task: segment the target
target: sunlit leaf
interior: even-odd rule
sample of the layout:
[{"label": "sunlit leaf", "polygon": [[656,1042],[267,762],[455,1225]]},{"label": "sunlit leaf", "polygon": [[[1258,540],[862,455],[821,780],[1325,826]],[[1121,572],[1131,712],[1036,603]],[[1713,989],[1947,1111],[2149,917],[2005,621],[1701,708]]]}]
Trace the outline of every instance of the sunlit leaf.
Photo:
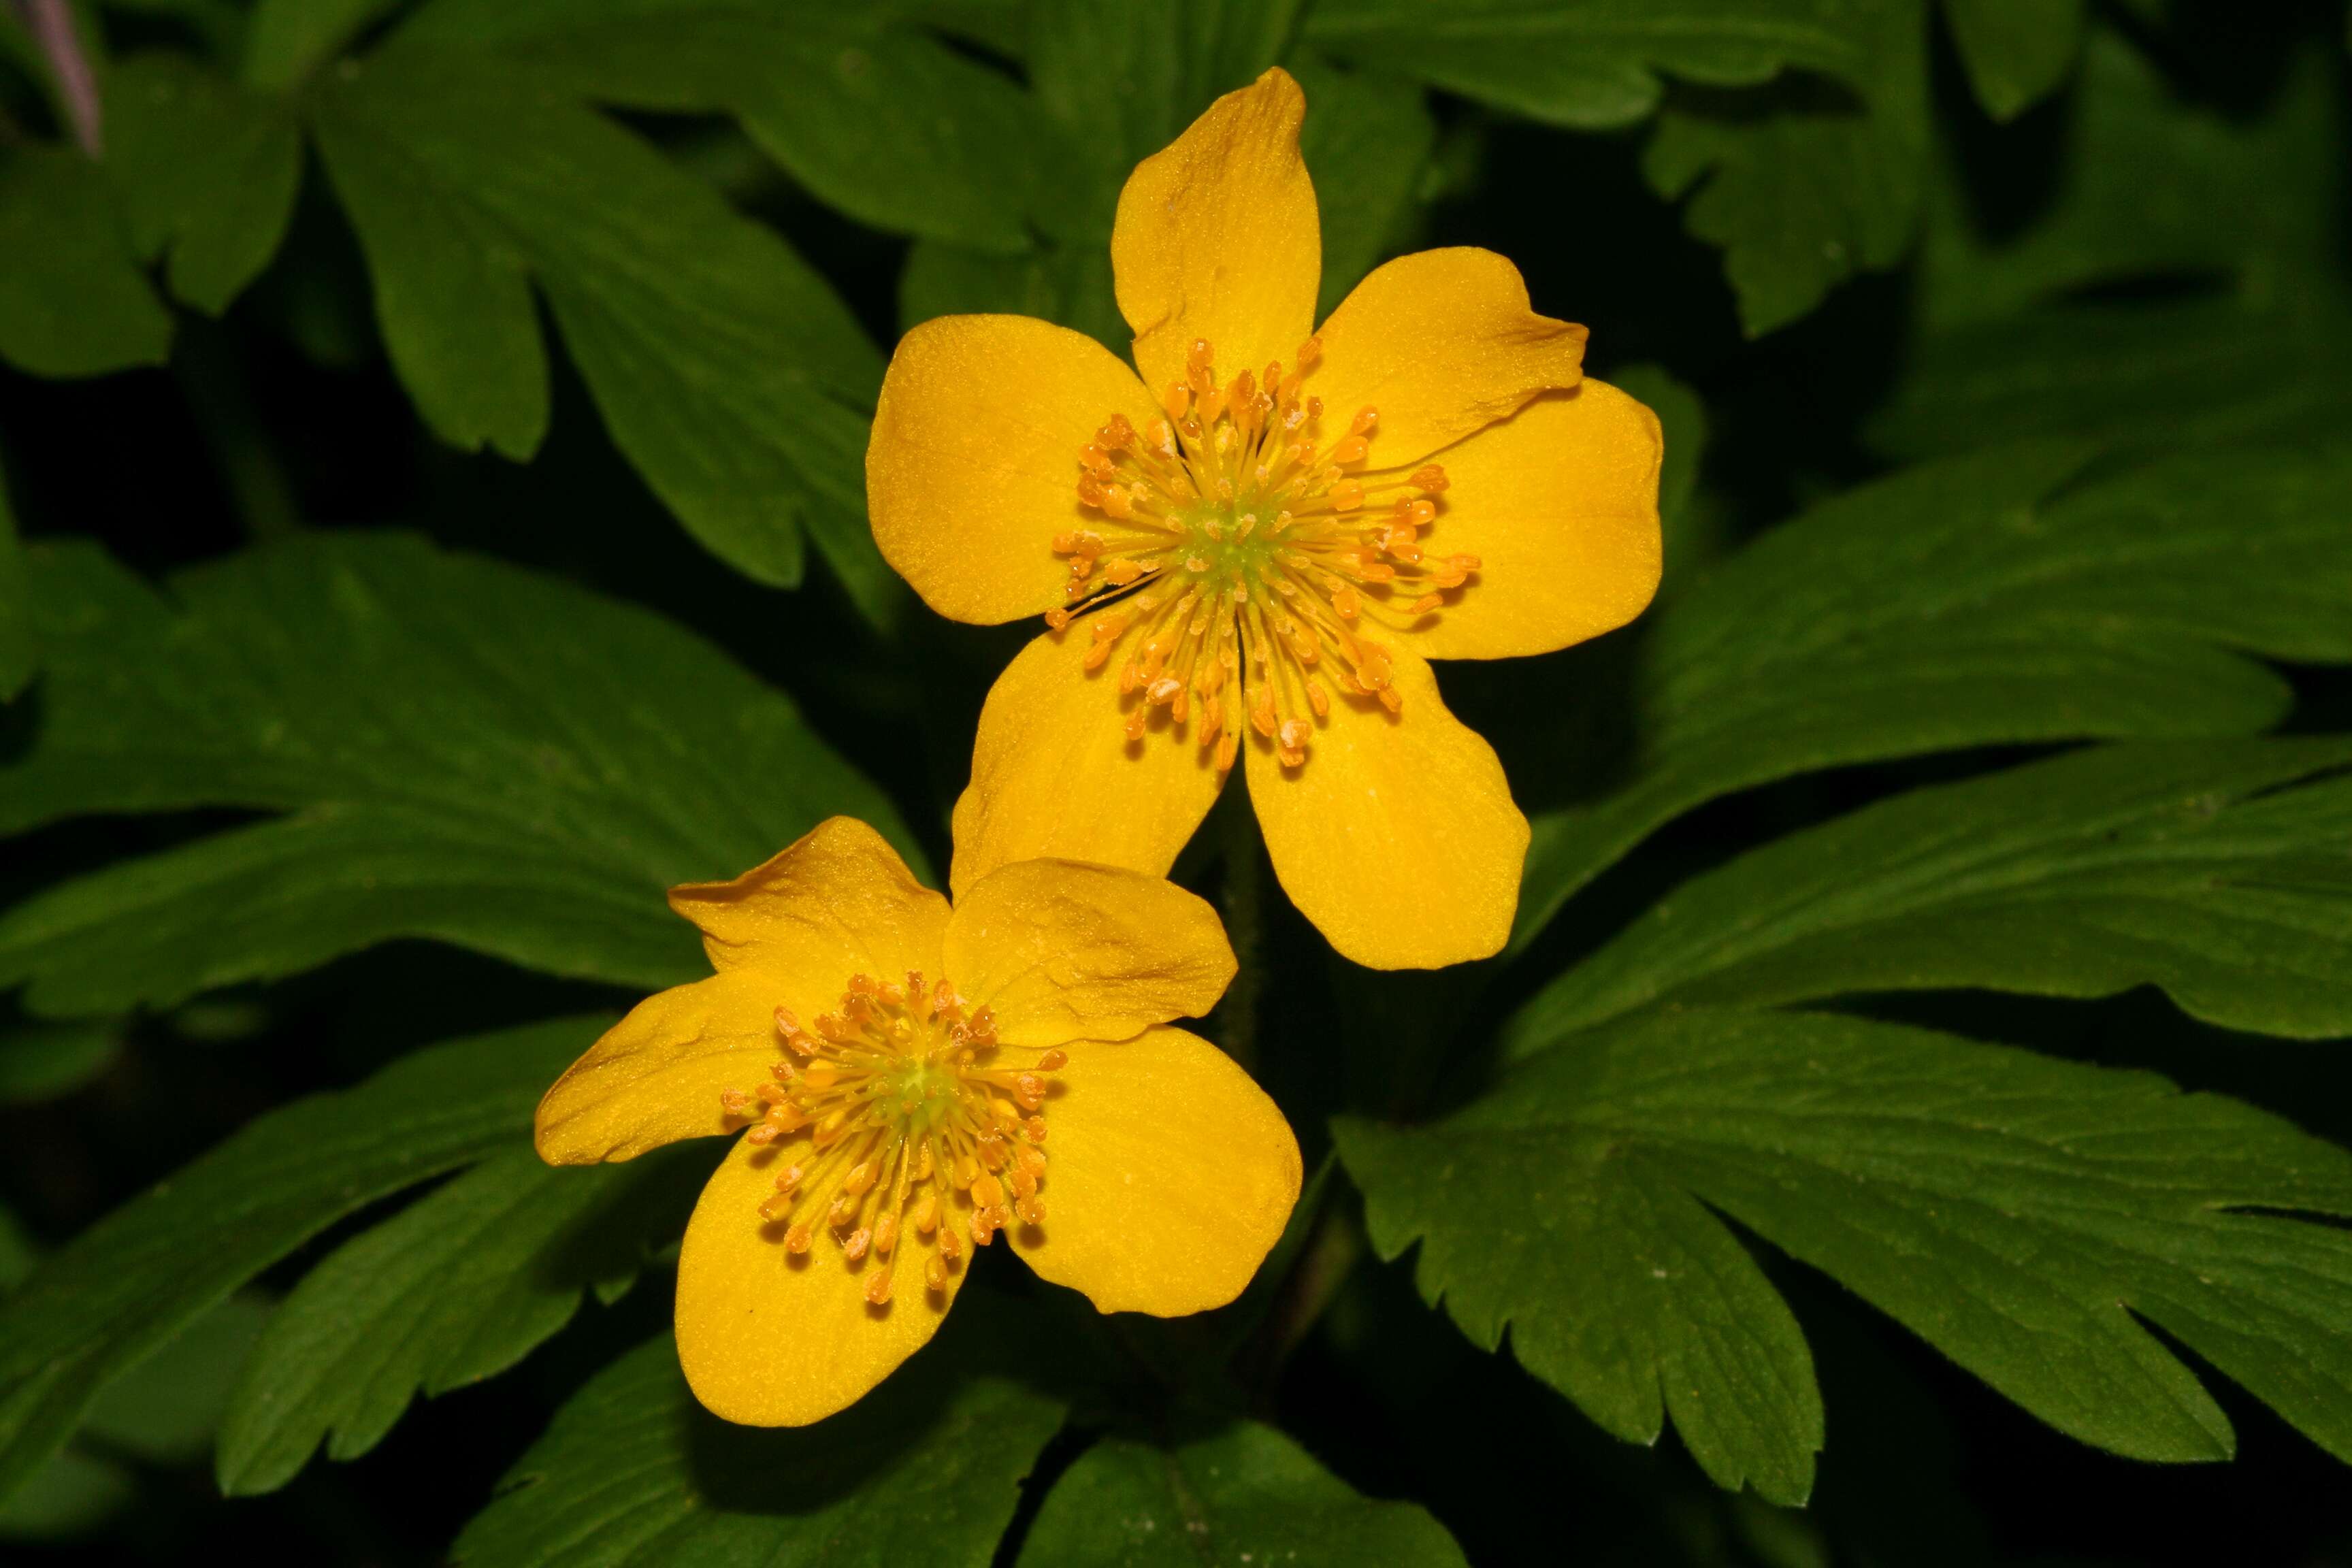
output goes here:
[{"label": "sunlit leaf", "polygon": [[0,253],[9,259],[0,269],[0,358],[39,376],[80,377],[163,362],[167,354],[172,321],[136,265],[121,216],[100,169],[76,151],[27,146],[0,146]]},{"label": "sunlit leaf", "polygon": [[120,184],[137,249],[151,260],[161,259],[173,296],[215,316],[261,271],[278,249],[291,218],[301,167],[301,142],[290,108],[279,99],[245,89],[183,56],[153,53],[120,65],[108,81],[109,173]]},{"label": "sunlit leaf", "polygon": [[522,458],[533,452],[547,423],[547,377],[531,285],[543,296],[618,447],[688,530],[721,558],[760,582],[789,587],[801,580],[804,528],[860,601],[878,613],[894,587],[864,523],[862,458],[881,361],[829,286],[772,233],[731,212],[717,192],[518,62],[462,51],[396,47],[341,71],[313,105],[313,123],[327,169],[367,252],[385,345],[428,425],[451,444]]},{"label": "sunlit leaf", "polygon": [[1943,9],[1969,80],[1980,104],[1995,120],[2009,121],[2053,92],[2067,79],[2079,55],[2084,28],[2084,0],[1943,0]]},{"label": "sunlit leaf", "polygon": [[1663,90],[1662,75],[1717,86],[1755,84],[1791,67],[1856,80],[1869,68],[1865,0],[1323,0],[1308,15],[1306,37],[1348,58],[1361,59],[1551,123],[1591,129],[1632,124],[1655,110]]},{"label": "sunlit leaf", "polygon": [[1737,295],[1742,326],[1755,337],[1811,311],[1835,285],[1860,271],[1886,269],[1906,255],[1916,228],[1928,144],[1928,110],[1921,0],[1868,0],[1857,5],[1854,25],[1867,61],[1851,85],[1798,77],[1762,89],[1732,93],[1685,92],[1670,100],[1644,155],[1644,173],[1662,195],[1688,198],[1685,217],[1690,233],[1725,250],[1725,271]]}]

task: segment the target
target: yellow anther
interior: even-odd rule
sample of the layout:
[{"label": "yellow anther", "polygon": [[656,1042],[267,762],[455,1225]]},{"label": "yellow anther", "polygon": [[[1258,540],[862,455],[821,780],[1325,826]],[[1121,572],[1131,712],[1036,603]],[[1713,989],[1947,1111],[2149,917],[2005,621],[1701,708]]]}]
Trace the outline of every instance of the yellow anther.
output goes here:
[{"label": "yellow anther", "polygon": [[938,1242],[938,1251],[940,1256],[951,1265],[962,1257],[963,1246],[961,1237],[952,1226],[943,1226],[939,1230]]},{"label": "yellow anther", "polygon": [[1042,1226],[1045,1220],[1045,1209],[1042,1200],[1034,1196],[1025,1196],[1015,1205],[1015,1211],[1025,1224],[1034,1226]]},{"label": "yellow anther", "polygon": [[1037,1070],[1048,1072],[1058,1070],[1068,1064],[1067,1051],[1056,1047],[1046,1050],[1039,1058],[1036,1064]]},{"label": "yellow anther", "polygon": [[971,1184],[970,1189],[974,1204],[984,1207],[995,1205],[1003,1201],[1003,1188],[996,1175],[982,1171]]},{"label": "yellow anther", "polygon": [[861,1226],[854,1231],[845,1239],[843,1246],[845,1258],[853,1264],[861,1261],[866,1258],[872,1243],[872,1233],[868,1228]]},{"label": "yellow anther", "polygon": [[794,1224],[788,1229],[783,1241],[788,1253],[805,1254],[810,1250],[814,1237],[813,1229],[805,1220]]},{"label": "yellow anther", "polygon": [[890,1270],[881,1269],[869,1276],[864,1287],[864,1297],[869,1305],[878,1307],[887,1304],[891,1295],[892,1279]]}]

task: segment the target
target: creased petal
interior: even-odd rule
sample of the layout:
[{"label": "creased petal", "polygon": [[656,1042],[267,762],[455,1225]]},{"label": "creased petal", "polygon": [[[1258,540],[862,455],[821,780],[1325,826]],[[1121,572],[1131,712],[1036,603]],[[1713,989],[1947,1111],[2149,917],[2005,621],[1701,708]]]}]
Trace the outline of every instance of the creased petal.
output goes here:
[{"label": "creased petal", "polygon": [[843,1410],[874,1387],[935,1334],[964,1276],[950,1270],[943,1293],[926,1290],[923,1268],[932,1251],[910,1227],[897,1252],[892,1300],[874,1307],[864,1299],[865,1281],[882,1261],[871,1256],[853,1268],[829,1234],[821,1234],[808,1253],[793,1255],[782,1243],[782,1224],[761,1220],[757,1205],[771,1194],[781,1151],[740,1142],[710,1177],[687,1229],[678,1264],[674,1326],[681,1365],[694,1394],[715,1414],[731,1422],[761,1426],[804,1426]]},{"label": "creased petal", "polygon": [[836,1000],[850,975],[858,972],[894,981],[911,969],[936,971],[949,910],[946,898],[920,885],[886,839],[863,821],[836,816],[761,865],[730,881],[684,885],[670,891],[670,907],[701,929],[709,959],[719,972],[749,971],[772,980],[780,990],[815,991],[810,1004],[781,994],[772,1001],[798,1007]]},{"label": "creased petal", "polygon": [[1209,1012],[1236,972],[1235,960],[1214,909],[1195,895],[1157,878],[1125,869],[1059,860],[1029,860],[1003,866],[977,881],[958,901],[945,937],[945,967],[961,996],[994,1011],[996,1037],[1010,1045],[1056,1046],[1076,1038],[1126,1040],[1150,1026]]},{"label": "creased petal", "polygon": [[1319,219],[1314,192],[1297,144],[1306,102],[1296,80],[1275,68],[1249,87],[1221,97],[1171,145],[1139,164],[1121,191],[1111,249],[1118,302],[1134,334],[1134,361],[1155,395],[1183,375],[1189,345],[1198,338],[1212,343],[1221,379],[1246,369],[1256,374],[1273,359],[1289,364],[1312,327],[1321,270]]},{"label": "creased petal", "polygon": [[1303,767],[1284,768],[1269,747],[1247,745],[1247,781],[1274,868],[1287,896],[1342,956],[1374,969],[1435,968],[1492,955],[1503,946],[1511,927],[1529,833],[1493,748],[1444,708],[1428,665],[1408,649],[1392,648],[1391,676],[1403,707],[1393,716],[1371,700],[1339,697],[1317,727]]},{"label": "creased petal", "polygon": [[1213,803],[1222,783],[1212,763],[1188,737],[1165,734],[1163,719],[1140,740],[1128,740],[1117,672],[1121,661],[1114,657],[1095,673],[1082,668],[1090,645],[1087,622],[1034,638],[1001,675],[984,704],[976,737],[971,780],[952,814],[955,851],[950,881],[960,897],[998,867],[1028,858],[1055,858],[1119,866],[1157,877],[1164,874]]},{"label": "creased petal", "polygon": [[1321,329],[1322,362],[1307,380],[1307,390],[1325,400],[1324,429],[1339,430],[1367,405],[1379,411],[1369,462],[1375,470],[1407,467],[1512,413],[1540,392],[1573,387],[1580,378],[1586,328],[1535,314],[1517,268],[1505,257],[1472,247],[1410,253],[1377,268],[1354,289]]},{"label": "creased petal", "polygon": [[1660,579],[1661,557],[1658,483],[1663,447],[1660,423],[1645,405],[1613,386],[1588,378],[1571,392],[1549,394],[1439,455],[1450,480],[1437,521],[1421,544],[1431,554],[1474,553],[1481,562],[1477,574],[1444,607],[1416,621],[1410,634],[1413,647],[1428,658],[1496,658],[1543,654],[1629,623],[1649,604]]},{"label": "creased petal", "polygon": [[1159,416],[1157,405],[1129,368],[1089,336],[1041,321],[1013,314],[940,317],[915,327],[899,343],[885,377],[866,455],[867,500],[874,536],[882,554],[935,611],[960,621],[991,624],[1038,614],[1062,604],[1067,563],[1051,552],[1055,535],[1080,528],[1100,528],[1101,519],[1083,511],[1076,495],[1079,451],[1115,412],[1141,430]]},{"label": "creased petal", "polygon": [[680,1139],[718,1135],[741,1125],[722,1116],[719,1097],[725,1089],[747,1089],[766,1079],[769,1063],[780,1058],[772,1009],[793,1003],[759,974],[737,971],[667,990],[643,1001],[583,1054],[545,1093],[535,1116],[536,1149],[550,1164],[575,1164],[625,1160]]},{"label": "creased petal", "polygon": [[1048,1110],[1044,1227],[1015,1226],[1010,1234],[1015,1247],[1044,1279],[1081,1290],[1102,1311],[1134,1310],[1171,1317],[1213,1309],[1239,1296],[1281,1233],[1300,1190],[1301,1161],[1296,1140],[1279,1110],[1237,1065],[1207,1041],[1164,1026],[1125,1042],[1087,1042],[1073,1047]]}]

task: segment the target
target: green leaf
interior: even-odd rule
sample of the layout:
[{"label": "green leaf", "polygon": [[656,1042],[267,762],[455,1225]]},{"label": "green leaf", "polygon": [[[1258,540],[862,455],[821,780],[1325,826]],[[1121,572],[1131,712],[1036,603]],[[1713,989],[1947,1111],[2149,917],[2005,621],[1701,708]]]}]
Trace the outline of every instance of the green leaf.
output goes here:
[{"label": "green leaf", "polygon": [[8,500],[5,476],[0,476],[0,703],[17,695],[30,679],[37,665],[28,571]]},{"label": "green leaf", "polygon": [[1512,1046],[1523,1055],[1586,1026],[1656,1001],[1785,1003],[1855,993],[1975,986],[2092,998],[2153,983],[2192,1015],[2230,1028],[2310,1038],[2352,1036],[2352,741],[2313,739],[2116,744],[1892,798],[1822,826],[1780,838],[1670,892],[1612,942],[1549,984],[1514,1021]]},{"label": "green leaf", "polygon": [[2046,444],[2007,447],[1924,466],[1849,491],[1762,538],[1664,605],[1648,623],[1636,679],[1642,740],[1624,782],[1593,801],[1537,814],[1515,942],[1528,941],[1570,894],[1658,826],[1708,799],[1808,771],[1969,746],[2102,736],[2153,738],[2254,732],[2279,721],[2293,700],[2285,681],[2245,653],[2305,662],[2352,662],[2352,529],[2345,525],[2352,452],[2228,451],[2182,457],[2063,489],[2084,459],[2081,447]]},{"label": "green leaf", "polygon": [[2340,261],[2332,220],[2341,132],[2336,66],[2319,50],[2297,57],[2259,118],[2237,119],[2179,98],[2154,66],[2115,33],[2096,29],[2089,41],[2044,206],[2030,223],[1990,222],[1977,212],[1948,157],[1932,187],[1933,209],[1920,256],[1920,310],[1931,328],[1939,330],[2010,314],[2103,284],[2209,278],[2227,285],[2250,306],[2277,305],[2318,274],[2341,299]]},{"label": "green leaf", "polygon": [[1436,1568],[1467,1563],[1445,1529],[1416,1503],[1370,1500],[1333,1476],[1289,1437],[1257,1422],[1236,1421],[1217,1433],[1168,1448],[1111,1437],[1091,1447],[1054,1485],[1024,1544],[1020,1563],[1043,1568],[1244,1568],[1254,1563],[1381,1563],[1386,1568]]},{"label": "green leaf", "polygon": [[403,42],[491,50],[529,63],[541,79],[583,98],[636,109],[730,113],[762,150],[827,205],[877,228],[1003,253],[1027,250],[1031,237],[1025,215],[1048,196],[1038,158],[1046,130],[1030,96],[1008,76],[950,48],[932,35],[880,9],[846,8],[821,0],[754,5],[742,0],[597,0],[594,4],[518,5],[509,0],[437,0],[404,26]]},{"label": "green leaf", "polygon": [[1047,241],[1026,255],[1007,257],[931,241],[919,241],[912,248],[899,284],[899,321],[904,329],[947,313],[1008,312],[1041,318],[1088,333],[1124,360],[1131,351],[1131,332],[1117,308],[1108,258],[1108,228],[1098,237]]},{"label": "green leaf", "polygon": [[122,1464],[76,1449],[64,1449],[50,1458],[30,1479],[0,1500],[0,1541],[61,1541],[86,1533],[130,1506],[136,1497],[136,1480]]},{"label": "green leaf", "polygon": [[2085,22],[2084,0],[1944,0],[1944,14],[1978,102],[1997,121],[2010,121],[2063,85],[2081,51]]},{"label": "green leaf", "polygon": [[1663,111],[1643,163],[1653,188],[1670,199],[1689,195],[1685,225],[1694,236],[1726,250],[1725,266],[1747,334],[1759,337],[1811,311],[1832,287],[1862,270],[1884,270],[1903,258],[1916,229],[1930,130],[1921,0],[1863,0],[1854,19],[1868,61],[1852,89],[1817,79],[1794,78],[1757,91],[1679,94]]},{"label": "green leaf", "polygon": [[0,1300],[0,1498],[52,1455],[102,1389],[152,1355],[242,1285],[339,1219],[412,1184],[523,1142],[537,1098],[603,1025],[597,1018],[569,1018],[448,1043],[407,1056],[352,1089],[309,1097],[267,1113],[46,1258],[24,1286]]},{"label": "green leaf", "polygon": [[1548,122],[1580,129],[1602,129],[1638,122],[1658,108],[1664,75],[1717,86],[1758,84],[1791,67],[1861,82],[1869,74],[1868,0],[1319,0],[1304,26],[1306,38],[1346,58],[1378,66]]},{"label": "green leaf", "polygon": [[1289,63],[1307,97],[1307,111],[1301,133],[1301,152],[1315,187],[1321,220],[1323,279],[1318,315],[1327,317],[1371,268],[1398,247],[1419,207],[1423,180],[1435,144],[1436,128],[1419,87],[1404,79],[1340,69],[1309,55]]},{"label": "green leaf", "polygon": [[249,86],[278,90],[293,87],[358,37],[370,24],[394,9],[401,0],[258,0],[247,28],[243,76]]},{"label": "green leaf", "polygon": [[429,1397],[505,1371],[570,1321],[588,1289],[609,1302],[628,1288],[647,1251],[675,1238],[711,1164],[709,1146],[690,1142],[618,1166],[549,1167],[526,1145],[494,1157],[343,1246],[308,1274],[286,1300],[264,1336],[230,1405],[216,1463],[219,1485],[228,1496],[267,1492],[292,1479],[323,1439],[331,1459],[355,1459],[388,1434],[420,1389]]},{"label": "green leaf", "polygon": [[90,1405],[79,1435],[110,1454],[129,1456],[153,1464],[185,1465],[204,1458],[213,1446],[240,1373],[273,1314],[273,1302],[259,1293],[243,1292],[226,1298],[180,1330],[162,1349],[106,1386]]},{"label": "green leaf", "polygon": [[843,1568],[987,1565],[1017,1503],[1020,1481],[1062,1418],[1055,1402],[997,1377],[961,1375],[934,1347],[848,1410],[812,1427],[765,1431],[723,1424],[697,1406],[677,1370],[676,1352],[666,1332],[616,1361],[573,1397],[505,1481],[501,1496],[466,1527],[451,1554],[460,1568],[634,1568],[789,1563]]},{"label": "green leaf", "polygon": [[164,362],[171,332],[171,317],[152,292],[133,257],[110,191],[97,166],[75,152],[19,146],[0,149],[0,253],[10,259],[0,270],[0,359],[42,377],[83,377]]},{"label": "green leaf", "polygon": [[42,1101],[71,1093],[112,1065],[121,1052],[119,1025],[111,1019],[89,1022],[33,1023],[0,1027],[0,1105]]},{"label": "green leaf", "polygon": [[663,907],[667,887],[746,870],[835,813],[863,816],[914,852],[887,800],[824,746],[787,699],[670,622],[562,582],[393,533],[314,533],[183,574],[166,599],[84,544],[36,551],[36,609],[49,659],[41,723],[24,762],[0,772],[0,832],[93,812],[241,807],[286,814],[114,866],[37,895],[0,916],[0,985],[29,979],[28,1006],[54,1016],[118,1013],[237,982],[290,974],[377,942],[406,937],[450,941],[546,972],[652,987],[704,973],[691,929]]},{"label": "green leaf", "polygon": [[616,445],[686,527],[712,552],[759,582],[788,587],[800,582],[804,525],[864,607],[879,614],[895,591],[864,523],[862,455],[881,361],[831,289],[773,234],[732,212],[714,190],[511,59],[398,46],[362,64],[347,63],[316,100],[313,125],[325,163],[367,254],[386,346],[429,426],[452,444],[528,457],[547,421],[546,370],[529,283],[541,290]]},{"label": "green leaf", "polygon": [[[1029,69],[1037,97],[1046,115],[1066,132],[1069,146],[1098,194],[1087,225],[1108,233],[1109,206],[1135,164],[1169,143],[1218,95],[1244,86],[1282,58],[1303,0],[1036,0],[1030,8]],[[1065,193],[1045,193],[1066,202]]]},{"label": "green leaf", "polygon": [[113,69],[107,82],[108,168],[121,188],[138,252],[150,261],[168,258],[165,275],[176,299],[215,317],[259,274],[278,249],[290,223],[300,175],[302,148],[291,112],[280,100],[245,89],[183,56],[158,53],[135,58]]},{"label": "green leaf", "polygon": [[1340,1155],[1363,1189],[1374,1247],[1391,1258],[1420,1241],[1419,1280],[1475,1341],[1493,1348],[1507,1324],[1520,1361],[1624,1436],[1664,1398],[1695,1457],[1721,1483],[1748,1477],[1768,1499],[1787,1493],[1821,1436],[1811,1379],[1785,1310],[1717,1213],[1843,1283],[2041,1419],[2082,1440],[2131,1458],[2175,1462],[2228,1457],[2231,1425],[2195,1376],[2140,1321],[2155,1325],[2339,1457],[2352,1459],[2352,1232],[2284,1215],[2352,1215],[2352,1156],[2242,1102],[2180,1091],[2154,1075],[2074,1065],[1911,1028],[1841,1016],[1698,1008],[1649,1012],[1579,1036],[1524,1063],[1479,1102],[1424,1131],[1337,1123]]},{"label": "green leaf", "polygon": [[2352,405],[2352,310],[2322,296],[2254,304],[2229,299],[2147,305],[2105,302],[2035,309],[1990,321],[1955,325],[1920,339],[1892,394],[1864,426],[1872,445],[1890,454],[1917,458],[2037,437],[2073,436],[2105,446],[2168,450],[2206,448],[2241,441],[2335,438],[2345,430],[2345,409]]}]

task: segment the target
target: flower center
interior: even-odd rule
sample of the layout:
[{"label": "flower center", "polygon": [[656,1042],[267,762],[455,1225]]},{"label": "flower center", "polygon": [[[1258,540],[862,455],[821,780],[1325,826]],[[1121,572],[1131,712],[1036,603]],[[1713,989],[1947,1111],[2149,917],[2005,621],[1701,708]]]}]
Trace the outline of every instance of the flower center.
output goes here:
[{"label": "flower center", "polygon": [[877,1308],[889,1302],[898,1258],[909,1247],[929,1252],[922,1266],[928,1290],[942,1292],[970,1246],[984,1246],[1014,1221],[1042,1226],[1047,1076],[1067,1063],[1065,1051],[1006,1047],[996,1041],[989,1008],[971,1013],[945,979],[926,990],[921,973],[910,972],[904,985],[853,974],[840,1006],[803,1028],[787,1008],[775,1010],[781,1059],[771,1065],[772,1081],[720,1094],[725,1114],[754,1122],[745,1136],[755,1145],[780,1144],[773,1194],[759,1205],[762,1219],[782,1226],[782,1243],[791,1254],[807,1254],[821,1235],[832,1237],[850,1268],[866,1269],[865,1296]]},{"label": "flower center", "polygon": [[1294,373],[1270,363],[1261,379],[1244,370],[1220,387],[1209,342],[1192,343],[1184,379],[1170,386],[1149,433],[1116,414],[1079,452],[1078,497],[1100,522],[1057,537],[1053,549],[1070,562],[1069,605],[1046,615],[1055,630],[1089,616],[1088,671],[1119,659],[1117,683],[1130,740],[1141,741],[1159,710],[1175,733],[1198,711],[1197,744],[1214,749],[1218,770],[1230,768],[1244,725],[1271,745],[1285,766],[1303,765],[1315,723],[1328,717],[1334,694],[1401,712],[1387,650],[1364,632],[1368,622],[1401,631],[1438,608],[1480,568],[1475,555],[1426,553],[1421,537],[1438,517],[1447,476],[1433,462],[1403,477],[1365,471],[1379,417],[1370,406],[1356,411],[1342,437],[1322,443],[1322,401],[1301,391],[1321,352],[1312,337],[1300,346]]}]

